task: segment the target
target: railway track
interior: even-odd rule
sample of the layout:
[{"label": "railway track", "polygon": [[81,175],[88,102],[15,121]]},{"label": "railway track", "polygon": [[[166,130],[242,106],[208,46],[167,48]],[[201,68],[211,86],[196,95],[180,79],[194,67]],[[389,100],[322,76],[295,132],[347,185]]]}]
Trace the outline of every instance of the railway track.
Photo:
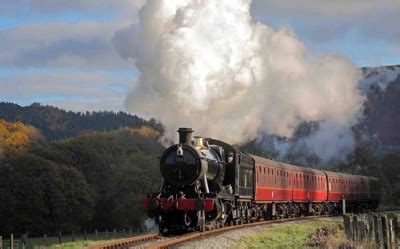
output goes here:
[{"label": "railway track", "polygon": [[[157,249],[170,248],[175,247],[186,242],[197,240],[203,238],[212,236],[229,231],[248,227],[287,222],[323,218],[336,216],[338,215],[320,215],[318,216],[311,216],[288,218],[253,222],[237,225],[231,225],[210,230],[203,232],[196,232],[188,233],[183,235],[172,237],[164,236],[154,233],[138,236],[128,238],[124,239],[115,240],[95,245],[88,247],[88,249],[106,249],[129,248],[144,248]],[[390,210],[390,212],[400,212],[399,208],[395,208]],[[388,210],[381,210],[376,213],[383,213],[388,212]]]},{"label": "railway track", "polygon": [[123,239],[117,240],[95,245],[89,247],[88,249],[105,249],[128,248],[140,248],[159,249],[170,248],[175,247],[183,243],[215,235],[229,231],[248,227],[264,225],[269,224],[289,222],[330,217],[334,215],[322,215],[320,216],[312,216],[278,219],[263,221],[252,222],[238,225],[232,225],[226,226],[203,232],[194,232],[185,234],[180,236],[172,237],[168,237],[162,236],[158,234],[149,234]]},{"label": "railway track", "polygon": [[152,241],[156,241],[161,237],[159,234],[153,233],[149,233],[151,234],[147,234],[133,237],[115,240],[93,245],[88,247],[88,249],[107,249],[122,248],[126,248],[131,246],[134,245],[147,243]]}]

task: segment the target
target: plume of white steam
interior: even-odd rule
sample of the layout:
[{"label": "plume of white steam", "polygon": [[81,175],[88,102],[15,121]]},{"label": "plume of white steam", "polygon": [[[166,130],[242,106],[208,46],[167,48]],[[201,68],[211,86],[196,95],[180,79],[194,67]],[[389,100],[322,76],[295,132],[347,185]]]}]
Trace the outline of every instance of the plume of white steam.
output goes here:
[{"label": "plume of white steam", "polygon": [[159,230],[158,226],[153,219],[147,218],[144,222],[144,226],[146,230],[146,231],[151,232],[158,232]]},{"label": "plume of white steam", "polygon": [[340,148],[342,143],[351,144],[352,138],[344,139],[342,134],[348,134],[348,130],[356,121],[363,99],[356,88],[360,74],[351,62],[340,56],[326,55],[315,57],[310,56],[304,44],[298,40],[290,29],[284,28],[276,31],[266,25],[252,20],[250,13],[251,0],[221,0],[217,1],[199,0],[148,0],[140,11],[140,22],[116,34],[114,41],[121,55],[127,58],[132,56],[141,74],[138,83],[126,99],[127,110],[140,114],[157,118],[166,126],[166,136],[171,139],[175,139],[177,127],[193,127],[196,133],[221,139],[231,143],[243,143],[256,137],[259,132],[286,137],[291,137],[297,126],[304,121],[317,121],[326,122],[327,126],[332,128],[307,140],[310,148],[322,149],[319,145],[331,143]]}]

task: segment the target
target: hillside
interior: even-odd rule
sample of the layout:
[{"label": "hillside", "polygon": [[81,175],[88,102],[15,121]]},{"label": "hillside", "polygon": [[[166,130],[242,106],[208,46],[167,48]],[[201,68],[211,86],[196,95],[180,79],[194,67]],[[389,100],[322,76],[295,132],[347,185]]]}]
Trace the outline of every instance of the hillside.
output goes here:
[{"label": "hillside", "polygon": [[29,106],[23,107],[13,103],[0,102],[0,119],[10,122],[23,122],[39,129],[40,133],[49,140],[56,140],[71,137],[90,131],[111,131],[123,127],[138,128],[144,126],[149,126],[158,131],[162,131],[162,126],[153,119],[148,121],[135,115],[133,115],[123,112],[118,112],[118,113],[109,111],[97,112],[88,112],[84,113],[67,111],[51,106],[44,106],[35,102]]},{"label": "hillside", "polygon": [[[0,234],[5,235],[10,233],[19,234],[27,232],[32,235],[53,234],[60,230],[67,232],[99,229],[128,228],[138,228],[143,221],[145,215],[140,206],[140,201],[146,193],[157,191],[159,183],[158,157],[161,153],[163,148],[158,142],[158,136],[147,127],[139,129],[125,128],[109,132],[92,132],[78,137],[51,142],[31,143],[23,153],[17,153],[13,150],[8,151],[0,160]],[[10,125],[22,125],[18,123]]]},{"label": "hillside", "polygon": [[372,68],[363,68],[364,78],[365,79],[360,82],[362,87],[368,87],[367,95],[369,100],[365,103],[365,115],[361,125],[377,143],[376,145],[380,147],[395,146],[400,146],[400,65],[394,66]]}]

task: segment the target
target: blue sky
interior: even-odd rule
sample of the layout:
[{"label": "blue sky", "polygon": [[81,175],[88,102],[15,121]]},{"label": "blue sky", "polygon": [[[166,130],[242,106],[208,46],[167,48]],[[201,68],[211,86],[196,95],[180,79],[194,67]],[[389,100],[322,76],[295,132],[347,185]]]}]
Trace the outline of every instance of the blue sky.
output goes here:
[{"label": "blue sky", "polygon": [[[71,110],[124,110],[124,100],[128,91],[134,88],[138,73],[132,60],[122,58],[115,49],[113,38],[118,31],[125,29],[137,21],[139,10],[144,1],[126,0],[5,0],[0,2],[0,101],[8,101],[26,105],[35,102],[54,105]],[[377,66],[395,64],[400,64],[400,30],[397,25],[400,21],[400,0],[354,0],[350,1],[302,0],[293,1],[289,0],[253,0],[251,13],[254,20],[262,22],[276,29],[288,26],[312,53],[328,53],[341,54],[349,58],[358,66]]]}]

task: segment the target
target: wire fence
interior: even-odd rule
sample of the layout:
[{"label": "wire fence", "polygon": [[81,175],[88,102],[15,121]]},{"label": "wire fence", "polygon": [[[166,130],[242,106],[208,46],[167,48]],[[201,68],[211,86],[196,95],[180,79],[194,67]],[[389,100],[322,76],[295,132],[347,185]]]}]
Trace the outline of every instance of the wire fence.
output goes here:
[{"label": "wire fence", "polygon": [[114,229],[110,230],[100,231],[96,230],[89,232],[85,231],[82,233],[76,233],[62,234],[61,232],[55,236],[49,236],[46,234],[40,237],[30,237],[26,234],[16,237],[12,234],[6,237],[0,235],[0,249],[30,249],[49,248],[53,248],[60,245],[71,242],[86,241],[97,241],[117,239],[124,238],[138,235],[143,233],[138,230],[128,229],[116,230],[118,229]]}]

